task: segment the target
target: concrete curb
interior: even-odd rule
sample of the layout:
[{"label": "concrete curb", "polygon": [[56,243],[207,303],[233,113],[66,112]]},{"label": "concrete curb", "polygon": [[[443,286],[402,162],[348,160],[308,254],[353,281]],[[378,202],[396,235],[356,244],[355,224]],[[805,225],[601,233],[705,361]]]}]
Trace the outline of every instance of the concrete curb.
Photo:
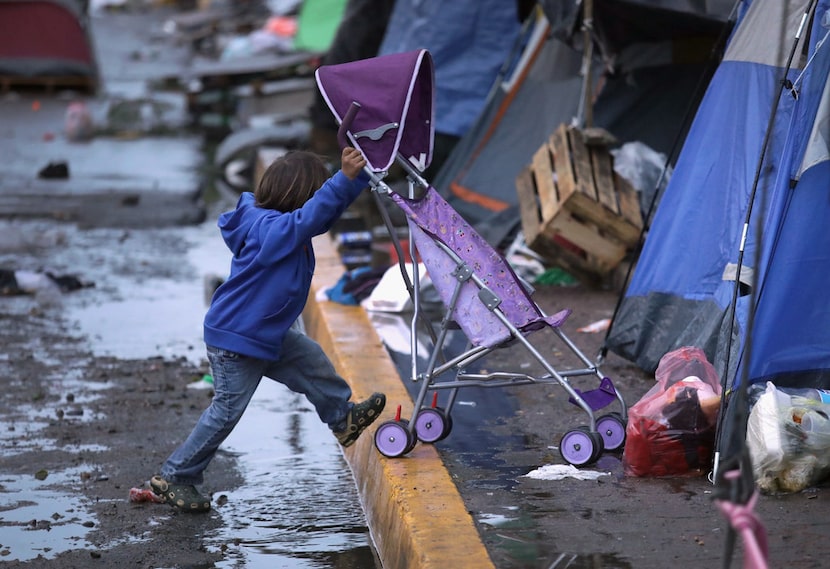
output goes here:
[{"label": "concrete curb", "polygon": [[[418,444],[412,453],[403,458],[387,459],[374,448],[374,425],[344,455],[353,473],[372,537],[384,569],[443,569],[447,567],[485,569],[494,567],[472,519],[436,450],[430,445]],[[399,377],[398,372],[364,310],[360,307],[315,301],[316,293],[335,284],[345,271],[330,236],[324,235],[314,240],[317,265],[311,293],[304,315],[307,333],[323,347],[339,372],[351,385],[355,399],[365,398],[374,391],[383,391],[387,397],[387,407],[378,423],[393,419],[398,405],[402,405],[402,417],[412,417],[413,401]]]}]

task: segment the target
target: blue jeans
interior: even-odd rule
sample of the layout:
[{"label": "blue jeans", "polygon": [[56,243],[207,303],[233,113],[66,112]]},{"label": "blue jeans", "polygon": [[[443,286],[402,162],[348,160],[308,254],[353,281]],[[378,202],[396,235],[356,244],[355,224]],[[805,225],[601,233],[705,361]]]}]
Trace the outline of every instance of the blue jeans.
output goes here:
[{"label": "blue jeans", "polygon": [[175,450],[163,464],[160,474],[169,482],[181,484],[202,484],[204,472],[220,445],[227,437],[238,422],[251,399],[262,377],[279,381],[293,391],[305,395],[315,408],[320,419],[335,431],[344,429],[346,418],[353,405],[350,401],[351,389],[344,379],[337,374],[331,362],[318,344],[300,332],[292,329],[286,334],[281,350],[281,358],[277,361],[261,360],[207,345],[207,353],[213,376],[215,394],[209,407],[203,412],[196,425],[184,443]]}]

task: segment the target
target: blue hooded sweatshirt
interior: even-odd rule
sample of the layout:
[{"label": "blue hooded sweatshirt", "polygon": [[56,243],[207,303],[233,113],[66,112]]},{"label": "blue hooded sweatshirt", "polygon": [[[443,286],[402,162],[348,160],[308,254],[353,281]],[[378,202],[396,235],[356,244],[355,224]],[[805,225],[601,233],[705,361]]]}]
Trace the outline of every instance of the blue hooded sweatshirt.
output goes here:
[{"label": "blue hooded sweatshirt", "polygon": [[307,301],[315,265],[312,238],[327,231],[367,185],[367,178],[362,175],[352,181],[338,170],[300,209],[286,213],[256,206],[253,193],[246,192],[242,194],[235,209],[220,215],[218,223],[223,238],[233,255],[229,277],[215,292],[204,321],[204,340],[207,345],[266,360],[278,360],[284,335],[301,313]]}]

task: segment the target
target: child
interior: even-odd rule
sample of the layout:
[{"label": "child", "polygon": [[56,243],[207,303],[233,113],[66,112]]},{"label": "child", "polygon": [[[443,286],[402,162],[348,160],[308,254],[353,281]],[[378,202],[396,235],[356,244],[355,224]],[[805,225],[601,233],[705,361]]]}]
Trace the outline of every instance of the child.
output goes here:
[{"label": "child", "polygon": [[264,174],[255,193],[243,192],[235,209],[220,216],[218,226],[233,255],[229,277],[215,292],[204,321],[204,339],[213,376],[215,395],[186,441],[171,454],[150,484],[153,491],[177,509],[188,512],[209,511],[211,502],[193,486],[203,482],[203,473],[219,447],[238,422],[263,376],[273,379],[306,396],[342,446],[349,447],[380,414],[385,404],[385,394],[376,393],[361,403],[350,403],[351,388],[337,373],[318,344],[292,327],[305,306],[315,265],[312,237],[326,232],[367,184],[368,179],[360,175],[366,159],[354,148],[344,148],[341,158],[341,170],[329,178],[329,171],[317,155],[302,151],[291,151],[275,161]]}]

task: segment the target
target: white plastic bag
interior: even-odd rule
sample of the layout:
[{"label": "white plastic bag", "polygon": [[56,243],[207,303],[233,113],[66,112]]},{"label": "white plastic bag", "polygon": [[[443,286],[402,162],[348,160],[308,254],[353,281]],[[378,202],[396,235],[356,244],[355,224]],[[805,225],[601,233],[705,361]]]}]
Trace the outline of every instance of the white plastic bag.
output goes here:
[{"label": "white plastic bag", "polygon": [[747,441],[756,482],[760,490],[766,492],[798,492],[825,479],[830,473],[830,404],[802,397],[789,395],[768,381],[765,390],[752,407],[747,425]]}]

